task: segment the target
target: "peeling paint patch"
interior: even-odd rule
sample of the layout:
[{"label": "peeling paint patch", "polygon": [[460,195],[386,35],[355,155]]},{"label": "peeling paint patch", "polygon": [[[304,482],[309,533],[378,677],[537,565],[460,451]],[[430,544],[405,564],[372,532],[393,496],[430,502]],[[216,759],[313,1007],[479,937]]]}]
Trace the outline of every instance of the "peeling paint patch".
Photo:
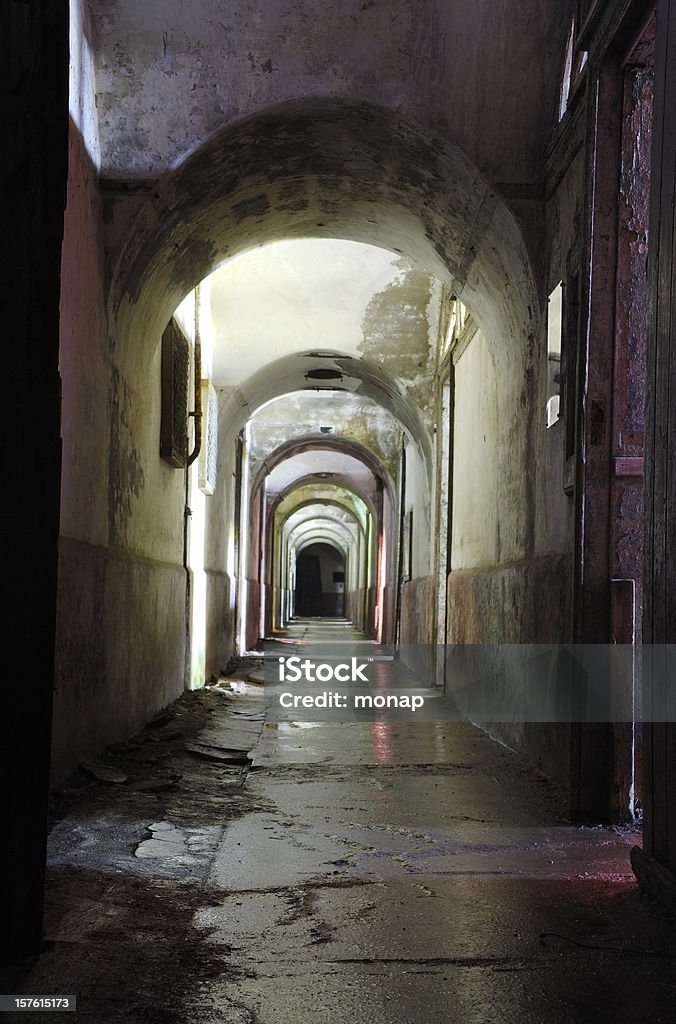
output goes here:
[{"label": "peeling paint patch", "polygon": [[136,448],[131,444],[129,428],[129,416],[132,405],[132,398],[130,390],[115,367],[110,368],[110,411],[111,435],[109,465],[108,510],[110,542],[114,545],[120,544],[124,535],[124,529],[132,514],[133,498],[138,498],[144,486],[144,475],[142,459]]},{"label": "peeling paint patch", "polygon": [[428,273],[411,267],[403,260],[398,262],[402,269],[399,279],[371,299],[362,322],[364,340],[360,348],[363,356],[383,365],[391,375],[399,379],[421,409],[430,415],[432,398],[431,377],[434,372],[435,338],[431,338],[428,311],[431,302],[433,278]]}]

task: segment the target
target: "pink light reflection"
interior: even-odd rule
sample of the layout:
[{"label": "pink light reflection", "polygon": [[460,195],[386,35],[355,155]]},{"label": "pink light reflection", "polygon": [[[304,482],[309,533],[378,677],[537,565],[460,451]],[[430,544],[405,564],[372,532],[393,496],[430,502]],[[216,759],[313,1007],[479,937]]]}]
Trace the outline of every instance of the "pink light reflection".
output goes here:
[{"label": "pink light reflection", "polygon": [[393,759],[394,751],[390,724],[383,720],[371,722],[370,728],[372,748],[375,759],[378,764],[391,764]]}]

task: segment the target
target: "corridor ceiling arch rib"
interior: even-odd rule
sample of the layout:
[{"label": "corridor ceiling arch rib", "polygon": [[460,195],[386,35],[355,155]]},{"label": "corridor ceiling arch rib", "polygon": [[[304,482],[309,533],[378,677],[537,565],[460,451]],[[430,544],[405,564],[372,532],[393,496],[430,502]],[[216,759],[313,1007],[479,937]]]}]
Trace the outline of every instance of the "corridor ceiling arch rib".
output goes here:
[{"label": "corridor ceiling arch rib", "polygon": [[[350,541],[366,538],[369,528],[369,522],[379,524],[382,512],[363,502],[365,518],[346,500],[324,497],[320,491],[311,494],[313,488],[302,482],[287,494],[286,499],[273,506],[269,516],[269,528],[275,538],[283,537],[290,541],[311,529],[334,530],[349,546]],[[298,503],[287,500],[300,492]],[[357,495],[353,493],[353,497],[360,501]]]},{"label": "corridor ceiling arch rib", "polygon": [[[380,480],[390,499],[395,499],[394,481],[397,466],[387,467],[370,448],[356,439],[342,435],[325,435],[309,434],[284,442],[266,456],[252,476],[251,494],[255,493],[267,477],[274,479],[273,475],[282,465],[307,453],[323,452],[330,457],[320,468],[307,472],[301,468],[301,475],[295,475],[283,486],[276,488],[276,502],[281,502],[296,488],[307,482],[328,483],[342,487],[346,486],[347,469],[351,463],[361,463],[370,473],[375,480]],[[358,490],[348,484],[348,489],[353,491],[368,505],[368,498]],[[338,476],[346,478],[339,483]],[[326,473],[331,475],[330,482]]]},{"label": "corridor ceiling arch rib", "polygon": [[[279,530],[280,548],[275,577],[279,582],[279,588],[273,599],[273,612],[277,610],[275,627],[284,628],[290,615],[311,614],[338,614],[336,603],[340,594],[340,615],[349,610],[351,617],[363,617],[364,608],[358,608],[360,594],[362,607],[368,583],[368,562],[363,533],[355,517],[344,513],[344,518],[338,519],[320,506],[311,506],[302,513],[292,512]],[[297,601],[302,564],[307,570],[310,555],[316,560],[315,576],[321,575],[323,584],[314,597],[314,605]],[[320,549],[333,550],[327,562]]]},{"label": "corridor ceiling arch rib", "polygon": [[[396,490],[394,484],[397,466],[390,471],[367,445],[349,436],[311,434],[292,438],[266,454],[253,472],[251,484],[251,507],[257,507],[263,495],[265,508],[261,540],[266,576],[255,584],[256,590],[262,593],[266,629],[283,628],[294,608],[291,580],[296,557],[301,547],[312,541],[334,539],[344,552],[348,568],[345,586],[345,604],[352,618],[371,633],[376,633],[376,621],[390,622],[393,609],[391,598],[382,594],[383,580],[394,572],[396,547],[382,542],[385,533],[391,537],[395,528]],[[250,552],[249,578],[256,580],[259,558],[257,549]]]},{"label": "corridor ceiling arch rib", "polygon": [[494,339],[521,339],[522,346],[533,330],[538,303],[527,252],[517,221],[487,181],[458,148],[396,112],[369,104],[310,99],[285,103],[231,123],[216,132],[179,166],[161,176],[137,216],[117,261],[108,300],[120,364],[136,374],[144,371],[162,329],[183,297],[221,263],[259,244],[293,238],[346,238],[405,254],[430,270],[462,297],[487,335]]},{"label": "corridor ceiling arch rib", "polygon": [[[343,492],[341,496],[330,496],[326,489],[322,489],[315,484],[312,485],[311,494],[306,494],[310,489],[305,481],[301,481],[287,492],[274,509],[275,513],[283,523],[292,515],[305,513],[312,514],[312,510],[319,505],[324,508],[334,508],[351,516],[363,532],[364,528],[363,516],[372,511],[365,502],[355,494],[346,489],[335,487],[336,492]],[[361,505],[361,509],[357,508],[357,503]]]},{"label": "corridor ceiling arch rib", "polygon": [[341,537],[349,543],[349,539],[363,533],[363,529],[356,515],[349,509],[344,506],[330,505],[318,499],[314,502],[309,502],[299,508],[291,510],[288,514],[279,519],[281,533],[285,531],[288,537],[304,535],[310,529],[316,529],[322,531],[335,529],[336,535]]},{"label": "corridor ceiling arch rib", "polygon": [[347,557],[352,539],[349,532],[342,524],[338,524],[326,516],[324,519],[316,518],[312,522],[300,523],[295,527],[289,535],[289,543],[295,547],[296,556],[300,555],[306,548],[317,543],[328,543],[334,546],[345,559]]},{"label": "corridor ceiling arch rib", "polygon": [[[232,433],[238,433],[249,419],[270,402],[284,395],[303,390],[312,390],[333,395],[347,393],[370,399],[391,413],[393,417],[403,425],[418,448],[430,473],[431,469],[431,441],[420,410],[398,381],[384,368],[366,360],[339,353],[318,351],[291,353],[265,365],[240,386],[228,402],[227,411]],[[346,438],[341,438],[340,443],[341,450],[345,450]]]}]

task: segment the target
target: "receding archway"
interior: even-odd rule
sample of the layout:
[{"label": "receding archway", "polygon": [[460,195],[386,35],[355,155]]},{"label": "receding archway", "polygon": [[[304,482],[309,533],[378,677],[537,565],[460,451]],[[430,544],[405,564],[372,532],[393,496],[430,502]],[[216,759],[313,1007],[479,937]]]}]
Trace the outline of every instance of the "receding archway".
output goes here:
[{"label": "receding archway", "polygon": [[[289,576],[291,569],[288,559],[289,546],[298,525],[320,518],[326,524],[333,516],[335,529],[345,530],[348,522],[353,535],[344,537],[346,549],[354,549],[346,579],[344,608],[356,626],[371,635],[389,633],[392,622],[396,545],[387,546],[381,539],[385,532],[392,533],[395,521],[394,489],[387,472],[371,451],[352,439],[318,437],[314,435],[283,444],[268,456],[253,482],[252,507],[265,507],[260,538],[261,551],[256,544],[247,569],[262,604],[262,619],[265,634],[283,624],[293,604]],[[259,580],[252,579],[261,566],[265,575]]]},{"label": "receding archway", "polygon": [[526,249],[516,219],[486,180],[458,148],[387,108],[314,98],[284,104],[224,126],[175,169],[162,176],[139,214],[119,257],[110,292],[110,309],[120,361],[142,372],[162,328],[184,295],[223,261],[258,244],[284,238],[331,237],[361,241],[404,254],[426,266],[460,295],[488,336],[524,348],[538,318],[538,301]]},{"label": "receding archway", "polygon": [[[156,474],[150,463],[155,445],[144,437],[140,412],[135,412],[135,394],[156,355],[161,332],[183,296],[218,265],[244,251],[281,238],[349,238],[403,254],[427,268],[463,299],[484,331],[503,393],[505,461],[510,473],[504,488],[521,508],[520,521],[529,524],[533,516],[535,482],[527,467],[532,443],[529,420],[521,414],[531,400],[535,336],[540,324],[539,303],[526,248],[517,221],[495,190],[457,147],[394,111],[368,104],[322,99],[310,99],[283,104],[224,126],[183,162],[160,179],[141,209],[119,254],[109,293],[112,357],[116,367],[111,396],[111,442],[109,462],[110,543],[135,550],[151,517],[163,536],[175,532],[179,490],[159,506],[151,496]],[[395,404],[402,398],[397,386],[366,360],[344,360],[339,351],[316,351],[299,360],[297,371],[332,371],[365,390],[372,388]],[[280,394],[279,382],[260,380],[238,412],[245,421],[260,402]],[[408,421],[409,432],[429,468],[429,436],[413,418]],[[514,559],[529,557],[530,533],[516,534]]]},{"label": "receding archway", "polygon": [[[216,266],[253,246],[283,238],[349,238],[401,253],[424,266],[461,297],[483,329],[501,391],[501,488],[520,523],[532,524],[536,481],[527,469],[533,445],[532,424],[522,411],[531,403],[539,306],[524,243],[516,219],[488,183],[457,148],[391,110],[328,99],[286,104],[226,126],[158,182],[142,206],[117,261],[109,294],[111,375],[109,422],[107,544],[131,554],[148,549],[161,565],[153,572],[161,594],[169,588],[161,576],[166,563],[176,567],[176,611],[180,613],[185,497],[180,478],[157,464],[157,445],[152,426],[157,410],[158,351],[162,330],[183,297]],[[226,397],[233,420],[221,424],[221,435],[235,446],[231,424],[246,421],[261,402],[274,398],[311,371],[334,373],[332,380],[398,406],[405,398],[394,374],[384,375],[376,359],[349,359],[337,348],[292,356],[288,381],[256,379],[252,392]],[[413,406],[402,419],[415,452],[408,466],[408,495],[423,508],[416,521],[420,550],[414,551],[414,577],[407,584],[411,624],[425,642],[435,610],[434,585],[429,566],[429,475],[433,428],[421,429]],[[208,615],[211,621],[209,647],[223,663],[233,632],[224,613],[240,583],[247,555],[230,559],[230,541],[219,541],[225,516],[237,516],[229,464],[207,533],[210,565]],[[504,531],[511,547],[500,554],[518,566],[532,557],[532,529]],[[249,620],[260,606],[259,570],[244,581],[238,615]],[[379,564],[395,563],[401,534],[398,523],[379,537]],[[263,508],[244,520],[252,534],[259,529]],[[396,594],[383,597],[383,607],[394,607]],[[426,609],[418,627],[417,608]]]},{"label": "receding archway", "polygon": [[[109,294],[111,350],[117,369],[113,383],[109,472],[111,544],[134,549],[150,515],[165,536],[175,529],[179,492],[160,507],[150,497],[154,470],[144,472],[154,447],[141,436],[140,414],[131,413],[139,380],[145,380],[166,322],[184,295],[221,263],[252,248],[278,239],[321,238],[353,239],[406,255],[445,282],[468,306],[484,332],[502,391],[506,476],[504,489],[521,509],[520,522],[531,523],[535,501],[535,481],[527,466],[531,450],[530,423],[522,412],[531,400],[535,338],[540,324],[540,307],[527,252],[517,221],[489,183],[457,147],[397,112],[367,104],[321,99],[286,103],[224,126],[176,168],[163,175],[141,208],[118,257]],[[384,377],[379,366],[320,349],[294,359],[293,380],[312,370],[334,372],[355,387],[377,390],[384,400],[399,404],[402,397],[396,381]],[[280,394],[279,381],[259,380],[237,410],[244,421],[261,403]],[[429,469],[429,436],[413,415],[405,422]],[[515,534],[513,559],[528,558],[531,535],[525,530]],[[240,399],[233,398],[233,416]]]}]

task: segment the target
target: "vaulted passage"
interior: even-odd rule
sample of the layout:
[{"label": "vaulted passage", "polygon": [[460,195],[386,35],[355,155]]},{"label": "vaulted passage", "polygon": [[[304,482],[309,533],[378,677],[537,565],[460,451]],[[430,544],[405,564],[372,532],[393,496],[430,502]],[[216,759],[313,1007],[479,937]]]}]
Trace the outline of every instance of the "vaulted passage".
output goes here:
[{"label": "vaulted passage", "polygon": [[[657,1004],[658,959],[636,981],[630,957],[673,946],[668,926],[642,892],[676,907],[671,679],[673,651],[671,417],[674,148],[667,117],[675,90],[672,0],[357,3],[331,4],[203,1],[155,6],[70,0],[70,26],[45,10],[6,15],[20,43],[14,86],[17,125],[5,198],[21,240],[45,222],[41,252],[17,249],[15,387],[38,380],[46,432],[28,430],[15,539],[18,657],[4,752],[12,864],[3,955],[22,990],[46,991],[57,975],[78,994],[82,1020],[341,1021],[612,1020]],[[20,777],[26,722],[35,736],[35,771]],[[25,652],[33,652],[41,684],[31,690]],[[42,135],[62,157],[49,172]],[[35,200],[19,199],[28,166]]]}]

